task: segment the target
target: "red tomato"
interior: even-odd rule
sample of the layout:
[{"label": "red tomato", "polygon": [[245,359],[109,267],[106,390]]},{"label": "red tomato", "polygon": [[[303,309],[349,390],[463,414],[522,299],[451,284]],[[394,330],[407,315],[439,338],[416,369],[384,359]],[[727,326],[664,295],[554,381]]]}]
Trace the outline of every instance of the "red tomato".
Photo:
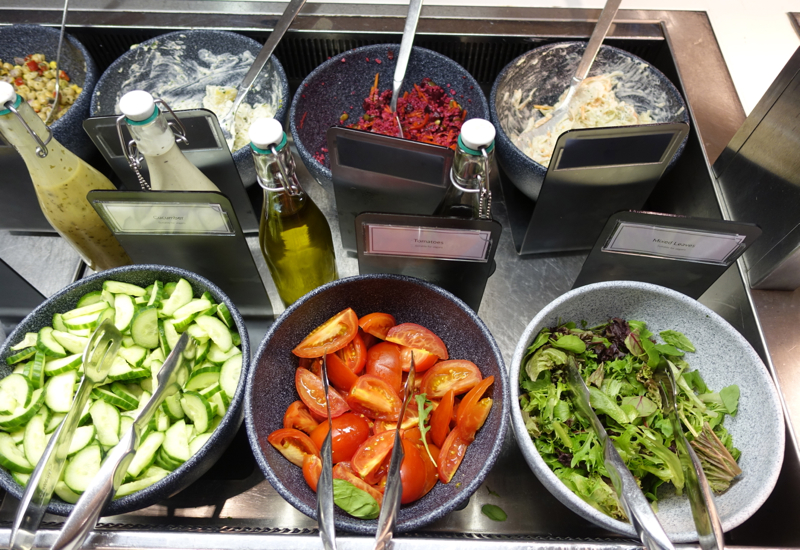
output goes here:
[{"label": "red tomato", "polygon": [[418,350],[423,350],[435,355],[443,360],[448,359],[448,354],[445,345],[441,339],[431,331],[424,327],[413,323],[403,323],[390,329],[385,340],[409,347]]},{"label": "red tomato", "polygon": [[345,393],[349,392],[351,388],[357,381],[358,377],[353,371],[349,369],[337,354],[327,354],[327,372],[330,383],[337,389]]},{"label": "red tomato", "polygon": [[417,445],[406,439],[400,439],[403,446],[404,456],[400,469],[400,474],[402,485],[402,489],[401,504],[406,504],[414,501],[418,499],[422,496],[426,486],[426,466],[419,449]]},{"label": "red tomato", "polygon": [[482,380],[482,376],[477,366],[469,360],[450,360],[439,362],[426,372],[422,380],[421,392],[426,394],[429,399],[441,399],[451,388],[456,396],[470,390]]},{"label": "red tomato", "polygon": [[[411,429],[418,426],[419,419],[418,410],[415,402],[411,401],[408,406],[404,418],[404,420],[401,426],[402,429]],[[392,422],[380,420],[376,420],[374,424],[374,433],[378,433],[382,431],[397,429],[397,422]]]},{"label": "red tomato", "polygon": [[440,449],[430,441],[430,430],[428,433],[428,449],[430,450],[432,457],[428,455],[428,453],[421,439],[421,431],[417,428],[413,428],[403,432],[403,438],[414,443],[419,449],[420,454],[425,464],[425,488],[422,497],[434,487],[438,478],[438,470],[435,461],[438,461],[439,457]]},{"label": "red tomato", "polygon": [[366,349],[368,349],[379,342],[381,340],[376,337],[363,331],[363,329],[359,329],[359,333],[364,343]]},{"label": "red tomato", "polygon": [[303,467],[304,456],[308,454],[319,456],[318,450],[309,436],[299,430],[282,428],[273,432],[268,436],[267,441],[277,450],[292,463],[300,467]]},{"label": "red tomato", "polygon": [[335,353],[351,371],[356,374],[360,374],[366,364],[367,348],[359,331],[350,343],[340,350]]},{"label": "red tomato", "polygon": [[385,381],[399,394],[402,390],[402,372],[400,358],[400,348],[397,344],[386,342],[381,342],[368,350],[366,361],[366,373],[370,375],[377,376]]},{"label": "red tomato", "polygon": [[[321,379],[305,368],[296,369],[295,383],[296,389],[303,403],[308,407],[310,411],[322,417],[327,418],[327,410],[325,400],[325,394],[323,384]],[[342,397],[334,388],[329,387],[328,400],[330,404],[331,414],[333,418],[340,416],[346,412],[349,408],[346,401]]]},{"label": "red tomato", "polygon": [[333,479],[341,479],[350,482],[359,489],[363,490],[375,498],[379,505],[382,503],[383,494],[377,489],[367,483],[355,474],[350,463],[344,462],[336,464],[333,468]]},{"label": "red tomato", "polygon": [[473,407],[481,398],[486,391],[494,382],[494,376],[490,376],[482,380],[463,397],[458,407],[456,415],[456,422],[460,424],[465,411]]},{"label": "red tomato", "polygon": [[[346,413],[332,420],[333,430],[331,438],[331,449],[333,464],[344,461],[350,461],[352,457],[361,444],[370,437],[370,428],[364,417],[351,413]],[[309,436],[320,451],[329,430],[327,421],[321,423]]]},{"label": "red tomato", "polygon": [[462,438],[469,442],[473,441],[477,432],[484,424],[490,412],[493,403],[492,398],[487,397],[480,400],[469,409],[465,411],[465,413],[458,424],[456,429],[460,431]]},{"label": "red tomato", "polygon": [[308,408],[302,401],[295,401],[288,407],[283,420],[283,424],[284,428],[292,428],[297,429],[309,435],[317,426],[318,422],[311,414]]},{"label": "red tomato", "polygon": [[439,359],[436,355],[420,349],[413,349],[406,346],[401,346],[400,351],[402,370],[406,372],[410,371],[410,367],[412,352],[414,357],[415,371],[418,373],[426,371],[436,363]]},{"label": "red tomato", "polygon": [[353,456],[350,464],[354,472],[362,478],[365,478],[376,471],[391,452],[394,444],[394,440],[395,430],[389,430],[375,435],[366,440],[358,449]]},{"label": "red tomato", "polygon": [[361,376],[350,392],[346,399],[349,406],[353,411],[364,415],[375,420],[381,420],[397,422],[402,404],[400,397],[389,384],[382,379],[372,375],[366,374]]},{"label": "red tomato", "polygon": [[457,470],[463,458],[469,443],[461,437],[460,429],[455,429],[450,432],[443,445],[439,454],[438,467],[439,480],[443,483],[449,483]]},{"label": "red tomato", "polygon": [[360,318],[358,322],[359,326],[367,333],[372,335],[382,340],[386,340],[387,332],[396,325],[396,319],[390,314],[375,312],[377,313],[371,313]]},{"label": "red tomato", "polygon": [[320,458],[314,455],[306,454],[303,462],[302,469],[305,480],[311,489],[316,492],[322,468],[322,463]]},{"label": "red tomato", "polygon": [[334,316],[320,326],[315,329],[307,336],[300,343],[293,351],[296,356],[308,358],[320,357],[326,353],[333,353],[345,347],[355,336],[358,330],[358,317],[350,307]]},{"label": "red tomato", "polygon": [[454,393],[451,388],[444,396],[437,407],[431,415],[430,425],[431,427],[430,432],[433,442],[441,448],[450,430],[450,422],[452,417],[454,405]]}]

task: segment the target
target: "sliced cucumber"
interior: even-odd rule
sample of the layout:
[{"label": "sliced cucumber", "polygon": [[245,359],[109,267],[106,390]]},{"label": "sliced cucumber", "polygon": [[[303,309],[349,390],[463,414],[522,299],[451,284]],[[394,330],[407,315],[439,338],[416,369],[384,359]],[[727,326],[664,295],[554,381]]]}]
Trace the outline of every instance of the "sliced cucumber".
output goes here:
[{"label": "sliced cucumber", "polygon": [[172,316],[177,319],[179,319],[194,314],[206,312],[215,306],[209,301],[204,299],[192,299],[189,303],[177,309]]},{"label": "sliced cucumber", "polygon": [[13,354],[6,359],[6,363],[10,366],[30,359],[35,355],[38,350],[37,347],[33,346],[19,351],[17,353]]},{"label": "sliced cucumber", "polygon": [[34,388],[40,388],[43,386],[45,378],[44,371],[46,356],[44,352],[37,350],[37,351],[31,364],[31,367],[27,374],[28,378],[31,382]]},{"label": "sliced cucumber", "polygon": [[162,403],[162,409],[171,420],[179,420],[184,418],[185,414],[180,404],[181,392],[177,392],[167,397],[166,397]]},{"label": "sliced cucumber", "polygon": [[64,481],[59,481],[56,485],[54,490],[55,494],[65,502],[72,504],[76,504],[80,497],[80,494],[76,493],[69,488]]},{"label": "sliced cucumber", "polygon": [[99,444],[91,444],[78,452],[67,462],[64,473],[64,481],[69,489],[78,494],[83,493],[89,486],[96,476],[100,468],[102,460],[102,452]]},{"label": "sliced cucumber", "polygon": [[186,432],[186,425],[184,420],[177,420],[166,432],[162,448],[167,458],[179,465],[189,459],[191,455],[189,451],[189,444]]},{"label": "sliced cucumber", "polygon": [[[28,474],[33,471],[33,466],[30,462],[18,448],[13,439],[9,434],[0,432],[0,465],[11,471]],[[188,441],[187,443],[187,453],[188,451]]]},{"label": "sliced cucumber", "polygon": [[223,416],[226,414],[229,403],[230,402],[226,403],[226,398],[224,398],[224,392],[218,391],[220,392],[215,393],[208,398],[209,402],[212,407],[213,412],[215,416]]},{"label": "sliced cucumber", "polygon": [[10,395],[15,399],[19,406],[24,407],[30,403],[34,388],[26,377],[13,373],[8,376],[0,380],[0,389]]},{"label": "sliced cucumber", "polygon": [[218,304],[216,314],[230,330],[234,328],[234,321],[229,309],[225,303]]},{"label": "sliced cucumber", "polygon": [[20,405],[18,401],[7,391],[0,389],[0,414],[6,415],[10,414]]},{"label": "sliced cucumber", "polygon": [[189,391],[184,393],[180,401],[182,407],[187,416],[191,419],[198,434],[206,432],[214,415],[211,406],[207,400],[197,392]]},{"label": "sliced cucumber", "polygon": [[13,351],[19,351],[23,349],[31,347],[35,347],[38,339],[38,332],[28,332],[19,343],[9,348]]},{"label": "sliced cucumber", "polygon": [[117,329],[121,331],[127,330],[130,326],[134,316],[135,310],[134,302],[131,296],[127,294],[115,294],[114,309],[115,307],[115,316],[114,323]]},{"label": "sliced cucumber", "polygon": [[103,282],[103,290],[116,294],[126,294],[132,296],[144,296],[146,293],[145,289],[139,286],[128,283],[108,280]]},{"label": "sliced cucumber", "polygon": [[149,306],[156,306],[160,305],[162,299],[163,293],[163,284],[158,279],[151,285],[149,297],[147,304]]},{"label": "sliced cucumber", "polygon": [[[115,445],[119,442],[120,422],[120,412],[112,405],[103,400],[99,399],[92,404],[89,410],[94,425],[97,431],[97,438],[100,443],[107,446],[111,446]],[[74,490],[76,489],[70,485]]]},{"label": "sliced cucumber", "polygon": [[114,359],[108,375],[108,380],[112,381],[125,380],[134,380],[149,377],[151,373],[149,369],[141,368],[134,368],[121,357],[119,356]]},{"label": "sliced cucumber", "polygon": [[221,348],[214,343],[212,343],[207,356],[207,360],[215,364],[220,365],[224,364],[229,359],[237,355],[241,355],[239,348],[231,347],[227,352],[222,350]]},{"label": "sliced cucumber", "polygon": [[90,305],[94,304],[103,300],[103,296],[102,291],[98,290],[99,291],[92,291],[85,294],[79,299],[76,305],[77,308],[81,308]]},{"label": "sliced cucumber", "polygon": [[141,310],[134,316],[131,326],[131,336],[136,344],[149,349],[157,347],[159,343],[158,332],[158,310],[152,306]]},{"label": "sliced cucumber", "polygon": [[141,477],[141,479],[122,484],[115,494],[115,498],[119,498],[135,492],[140,491],[156,483],[171,473],[171,471],[160,469],[160,473],[154,475]]},{"label": "sliced cucumber", "polygon": [[11,472],[11,475],[15,482],[16,482],[23,487],[26,487],[30,479],[31,474],[25,474],[17,472]]},{"label": "sliced cucumber", "polygon": [[42,389],[37,389],[33,391],[29,405],[26,407],[18,407],[11,415],[0,415],[0,428],[9,431],[22,426],[28,422],[38,411],[42,404],[44,398]]},{"label": "sliced cucumber", "polygon": [[70,371],[76,371],[81,366],[82,360],[82,354],[77,353],[65,357],[46,361],[44,368],[44,372],[46,376],[55,376]]},{"label": "sliced cucumber", "polygon": [[45,432],[49,434],[55,431],[64,419],[66,415],[65,413],[56,413],[51,415],[50,415],[46,423]]},{"label": "sliced cucumber", "polygon": [[84,317],[91,315],[96,315],[108,308],[111,305],[101,300],[89,305],[77,308],[69,311],[62,314],[62,319],[69,327],[69,320]]},{"label": "sliced cucumber", "polygon": [[62,315],[59,313],[55,313],[53,316],[53,322],[52,322],[54,330],[67,331],[67,328],[63,321]]},{"label": "sliced cucumber", "polygon": [[43,328],[39,331],[36,345],[37,349],[51,357],[63,357],[67,355],[66,350],[56,340],[53,336],[53,328],[48,326]]},{"label": "sliced cucumber", "polygon": [[148,353],[148,349],[144,347],[135,344],[131,346],[119,349],[119,355],[133,367],[141,367]]},{"label": "sliced cucumber", "polygon": [[164,301],[161,310],[162,315],[166,317],[170,317],[181,307],[189,303],[193,297],[193,291],[189,282],[182,277],[177,283],[174,289],[168,299]]},{"label": "sliced cucumber", "polygon": [[226,360],[221,369],[219,382],[223,390],[229,399],[233,399],[238,386],[242,368],[242,355],[240,354]]},{"label": "sliced cucumber", "polygon": [[45,419],[40,415],[35,415],[27,424],[25,429],[23,443],[24,454],[29,463],[33,465],[37,464],[43,453],[48,441],[48,437],[45,432]]},{"label": "sliced cucumber", "polygon": [[[94,388],[91,393],[91,396],[98,401],[94,402],[102,401],[113,407],[111,408],[117,407],[123,410],[132,410],[137,408],[138,404],[138,400],[123,397],[113,392],[107,387],[102,387],[98,388]],[[97,423],[96,420],[92,414],[93,422]],[[98,430],[103,429],[98,426]]]},{"label": "sliced cucumber", "polygon": [[55,340],[69,353],[78,354],[82,353],[88,344],[90,338],[77,336],[69,332],[54,329],[52,335]]},{"label": "sliced cucumber", "polygon": [[196,436],[190,441],[189,446],[190,453],[193,455],[197,453],[213,434],[209,433],[204,433]]},{"label": "sliced cucumber", "polygon": [[156,454],[165,440],[165,433],[161,432],[151,432],[140,445],[127,469],[127,475],[136,478],[155,461]]},{"label": "sliced cucumber", "polygon": [[45,389],[45,403],[50,410],[57,413],[66,413],[71,409],[77,378],[77,374],[75,370],[71,370],[55,376],[48,380]]},{"label": "sliced cucumber", "polygon": [[113,382],[111,385],[111,391],[116,395],[132,405],[131,409],[124,409],[126,410],[130,410],[138,408],[139,403],[138,396],[130,391],[125,385],[119,382]]},{"label": "sliced cucumber", "polygon": [[94,441],[96,436],[96,428],[92,425],[87,425],[76,428],[68,452],[68,456],[72,455],[82,450]]},{"label": "sliced cucumber", "polygon": [[219,383],[221,367],[217,366],[204,366],[193,371],[189,379],[184,386],[185,390],[191,391],[196,390],[202,390]]},{"label": "sliced cucumber", "polygon": [[213,342],[224,352],[229,351],[233,346],[233,342],[230,331],[224,323],[219,318],[206,315],[196,317],[195,323],[201,326],[207,333]]}]

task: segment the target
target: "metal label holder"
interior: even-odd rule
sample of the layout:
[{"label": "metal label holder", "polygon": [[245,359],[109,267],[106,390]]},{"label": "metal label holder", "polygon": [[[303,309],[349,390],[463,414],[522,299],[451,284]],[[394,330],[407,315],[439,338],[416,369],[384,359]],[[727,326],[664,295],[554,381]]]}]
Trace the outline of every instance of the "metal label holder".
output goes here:
[{"label": "metal label holder", "polygon": [[105,191],[94,190],[87,195],[88,200],[115,235],[134,263],[153,263],[184,268],[207,278],[219,286],[231,299],[244,317],[273,318],[273,309],[231,202],[222,193],[191,191]]},{"label": "metal label holder", "polygon": [[0,258],[0,286],[3,290],[0,301],[0,328],[11,327],[16,325],[35,308],[47,299],[12,268]]},{"label": "metal label holder", "polygon": [[566,132],[558,138],[548,170],[535,206],[512,185],[506,185],[504,190],[516,248],[519,254],[537,254],[591,249],[610,215],[623,210],[635,210],[642,207],[689,131],[686,123],[670,123],[622,127],[579,129]]},{"label": "metal label holder", "polygon": [[342,127],[331,127],[327,133],[327,138],[335,198],[343,247],[347,251],[356,251],[357,245],[356,217],[363,212],[376,212],[415,215],[432,215],[441,202],[449,184],[449,176],[454,154],[449,148]]},{"label": "metal label holder", "polygon": [[418,216],[381,213],[362,213],[355,218],[359,269],[360,274],[388,273],[405,275],[420,278],[448,290],[461,299],[474,311],[478,311],[487,281],[495,269],[494,258],[502,229],[499,222],[492,220],[450,218],[432,216]]},{"label": "metal label holder", "polygon": [[744,252],[762,233],[757,225],[731,221],[686,217],[667,214],[629,211],[616,213],[610,217],[582,267],[573,288],[593,283],[614,280],[626,280],[652,283],[671,288],[695,299],[699,298]]},{"label": "metal label holder", "polygon": [[[259,228],[258,220],[249,197],[237,170],[216,116],[210,111],[203,109],[192,109],[181,111],[175,111],[184,127],[189,145],[177,143],[187,159],[200,169],[229,199],[235,210],[243,231],[247,234],[256,234]],[[121,147],[116,126],[118,115],[92,117],[84,121],[84,128],[122,183],[124,188],[131,191],[141,189],[136,174],[131,168]],[[127,126],[123,123],[122,130],[126,144],[131,138]],[[142,172],[145,178],[150,180],[145,159],[142,163]],[[167,119],[172,119],[170,113],[166,112]]]}]

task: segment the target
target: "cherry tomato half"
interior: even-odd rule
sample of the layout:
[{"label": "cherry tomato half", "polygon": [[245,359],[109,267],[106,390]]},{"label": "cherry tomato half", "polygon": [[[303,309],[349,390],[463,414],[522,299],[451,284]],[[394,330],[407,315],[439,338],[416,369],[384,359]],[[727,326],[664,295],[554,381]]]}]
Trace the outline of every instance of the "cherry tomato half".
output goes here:
[{"label": "cherry tomato half", "polygon": [[385,340],[409,347],[413,349],[423,350],[435,355],[443,360],[449,359],[445,344],[438,336],[428,329],[417,324],[411,323],[403,323],[390,329]]},{"label": "cherry tomato half", "polygon": [[406,439],[400,439],[403,446],[404,456],[400,469],[400,474],[402,485],[402,490],[401,503],[406,504],[414,501],[418,499],[422,496],[426,486],[426,467],[417,445]]},{"label": "cherry tomato half", "polygon": [[297,429],[309,435],[318,426],[318,422],[311,414],[307,406],[301,401],[294,401],[287,409],[284,415],[283,424],[284,428],[292,428]]},{"label": "cherry tomato half", "polygon": [[378,469],[393,449],[395,432],[394,430],[389,430],[375,435],[366,440],[358,449],[353,456],[350,465],[355,473],[359,475],[362,479],[367,477]]},{"label": "cherry tomato half", "polygon": [[477,366],[469,360],[449,360],[440,362],[426,372],[422,379],[421,392],[426,394],[429,399],[441,399],[451,388],[455,395],[460,395],[470,390],[482,380],[482,376]]},{"label": "cherry tomato half", "polygon": [[458,407],[456,415],[456,422],[460,424],[466,411],[474,406],[481,398],[486,391],[494,382],[494,376],[489,376],[482,380],[463,397]]},{"label": "cherry tomato half", "polygon": [[327,372],[330,382],[336,389],[346,393],[350,391],[351,387],[357,382],[358,377],[353,371],[349,369],[337,354],[327,354]]},{"label": "cherry tomato half", "polygon": [[383,494],[376,488],[370,485],[363,480],[353,471],[350,463],[344,462],[336,464],[333,468],[333,478],[350,482],[357,488],[366,492],[376,499],[379,505],[382,503]]},{"label": "cherry tomato half", "polygon": [[382,340],[386,340],[387,332],[396,325],[396,319],[390,314],[375,312],[377,313],[371,313],[360,318],[358,322],[359,326],[367,333],[372,335]]},{"label": "cherry tomato half", "polygon": [[[333,464],[344,461],[349,461],[363,442],[370,438],[370,429],[366,420],[361,416],[351,413],[346,413],[338,417],[332,419],[333,431],[331,437],[331,449]],[[310,435],[312,440],[318,449],[321,449],[329,429],[327,421],[321,423]]]},{"label": "cherry tomato half", "polygon": [[[321,379],[310,371],[304,368],[300,367],[296,369],[295,382],[296,391],[299,395],[302,402],[308,407],[311,412],[324,418],[327,418],[327,409],[325,399],[325,394],[323,384]],[[333,388],[329,388],[328,395],[328,400],[330,404],[331,414],[333,418],[340,416],[346,412],[349,408],[343,397]]]},{"label": "cherry tomato half", "polygon": [[441,448],[450,430],[450,426],[454,405],[454,393],[451,388],[444,396],[437,407],[431,415],[430,426],[430,432],[433,442]]},{"label": "cherry tomato half", "polygon": [[382,342],[370,348],[367,353],[366,364],[366,373],[375,376],[384,380],[399,394],[402,390],[402,371],[400,359],[400,347],[396,344],[388,342]]},{"label": "cherry tomato half", "polygon": [[333,353],[345,347],[355,336],[358,330],[358,317],[350,307],[337,314],[315,329],[301,341],[299,345],[293,349],[293,353],[299,357],[311,358],[320,357],[326,353]]},{"label": "cherry tomato half", "polygon": [[491,409],[492,403],[492,399],[488,397],[481,399],[485,392],[494,381],[494,376],[489,376],[480,382],[466,394],[459,405],[457,413],[457,425],[461,432],[463,438],[469,442],[473,441],[476,433],[484,423]]},{"label": "cherry tomato half", "polygon": [[439,359],[436,355],[420,349],[415,349],[405,346],[401,346],[400,349],[401,364],[403,372],[408,372],[410,369],[411,359],[412,353],[414,358],[415,370],[418,373],[426,371],[434,365]]},{"label": "cherry tomato half", "polygon": [[316,492],[322,469],[322,463],[320,458],[314,455],[306,454],[302,466],[303,475],[307,483],[312,490]]},{"label": "cherry tomato half", "polygon": [[305,455],[310,454],[317,456],[319,455],[317,448],[309,436],[299,430],[282,428],[273,432],[268,436],[267,441],[286,458],[295,465],[302,467]]},{"label": "cherry tomato half", "polygon": [[397,422],[402,402],[396,391],[384,380],[375,376],[367,374],[360,376],[358,381],[352,388],[346,399],[349,406],[353,411],[373,419]]},{"label": "cherry tomato half", "polygon": [[343,348],[335,353],[351,371],[356,374],[360,374],[366,364],[367,348],[359,331],[351,341]]},{"label": "cherry tomato half", "polygon": [[469,443],[461,437],[461,432],[456,428],[450,432],[443,445],[439,453],[438,468],[439,480],[443,483],[449,483],[456,472],[464,456]]}]

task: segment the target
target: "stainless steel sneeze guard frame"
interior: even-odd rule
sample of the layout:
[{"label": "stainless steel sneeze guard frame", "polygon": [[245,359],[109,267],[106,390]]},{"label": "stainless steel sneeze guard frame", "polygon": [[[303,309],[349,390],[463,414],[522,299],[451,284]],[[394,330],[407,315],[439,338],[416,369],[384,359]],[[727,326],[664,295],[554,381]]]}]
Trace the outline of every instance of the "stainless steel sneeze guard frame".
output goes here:
[{"label": "stainless steel sneeze guard frame", "polygon": [[[85,544],[85,548],[210,548],[227,549],[320,547],[315,522],[290,506],[269,485],[253,462],[246,439],[238,436],[227,454],[237,460],[233,475],[208,476],[169,500],[136,513],[104,519]],[[658,44],[661,60],[675,70],[669,77],[685,94],[693,121],[689,146],[665,185],[657,187],[649,206],[669,213],[720,218],[719,194],[709,168],[741,125],[745,117],[705,12],[621,10],[609,40]],[[470,548],[519,549],[638,548],[642,545],[591,525],[561,505],[532,475],[509,433],[497,465],[465,509],[453,513],[420,532],[394,538],[397,548]],[[419,40],[437,41],[462,53],[469,70],[484,84],[494,69],[490,55],[512,55],[513,47],[542,40],[587,38],[601,10],[424,6],[418,30]],[[129,0],[98,6],[97,0],[72,0],[69,31],[77,35],[112,41],[116,35],[143,33],[145,38],[176,29],[197,27],[220,28],[263,36],[276,22],[285,4],[188,0]],[[571,288],[586,254],[562,254],[539,257],[520,257],[515,254],[505,204],[499,200],[494,201],[494,217],[505,226],[497,251],[497,273],[489,279],[479,314],[496,338],[506,360],[510,360],[520,333],[539,309]],[[380,39],[399,43],[407,7],[403,5],[306,4],[284,40],[306,39],[323,52],[332,40]],[[790,488],[800,485],[796,446],[790,443],[778,487],[756,516],[725,536],[730,546],[800,546],[800,536],[790,520],[800,514],[800,503]],[[736,265],[699,300],[722,315],[749,339],[775,375],[752,302],[774,297],[749,292]],[[60,0],[31,0],[0,7],[0,22],[58,25],[63,5]],[[341,249],[331,191],[314,183],[302,165],[297,167],[303,185],[328,218],[337,247],[337,261],[341,277],[357,274],[356,261]],[[0,546],[7,545],[17,500],[5,497],[0,508]],[[50,547],[63,518],[47,515],[47,529],[36,539],[36,547]],[[505,523],[492,522],[480,512],[482,504],[499,504],[510,516]],[[372,548],[373,538],[339,535],[341,548]],[[58,239],[0,235],[0,254],[8,240],[54,242]],[[247,239],[262,275],[267,273],[255,238]],[[268,275],[263,276],[274,305],[280,303]],[[791,343],[799,339],[789,328],[780,333]],[[770,323],[777,324],[785,318],[773,309]],[[44,283],[55,290],[70,282],[66,271],[64,284]],[[303,67],[305,52],[299,50],[295,64]],[[499,199],[503,195],[495,178],[493,189]],[[292,54],[278,49],[279,60]]]}]

